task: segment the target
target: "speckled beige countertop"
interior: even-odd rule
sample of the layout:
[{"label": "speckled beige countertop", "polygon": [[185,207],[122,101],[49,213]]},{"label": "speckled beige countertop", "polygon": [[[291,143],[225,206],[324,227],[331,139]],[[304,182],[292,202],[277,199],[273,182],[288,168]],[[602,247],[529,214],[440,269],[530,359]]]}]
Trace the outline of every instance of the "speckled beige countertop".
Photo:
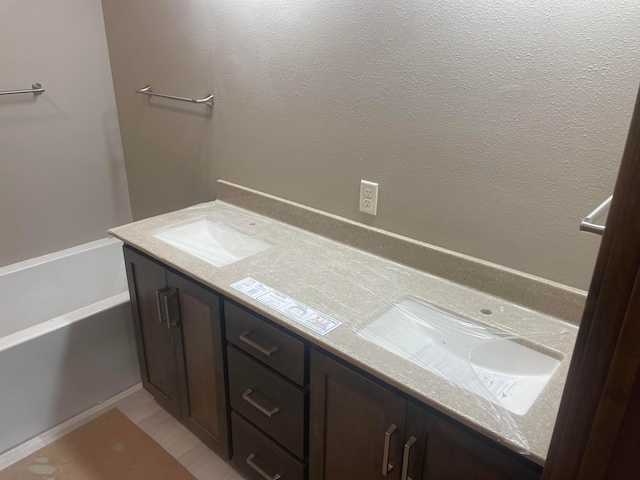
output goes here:
[{"label": "speckled beige countertop", "polygon": [[[539,463],[544,464],[577,332],[577,324],[585,298],[582,292],[371,228],[225,182],[220,181],[217,200],[111,229],[110,234],[253,310],[438,410]],[[525,415],[516,415],[364,339],[356,332],[398,302],[411,296],[473,321],[492,326],[519,337],[563,361],[537,400]],[[153,234],[169,226],[202,218],[225,224],[238,231],[273,244],[270,248],[224,267],[216,267],[154,238]],[[341,322],[340,326],[323,336],[231,287],[231,285],[247,277],[251,277]],[[492,315],[481,314],[481,309],[491,309]]]}]

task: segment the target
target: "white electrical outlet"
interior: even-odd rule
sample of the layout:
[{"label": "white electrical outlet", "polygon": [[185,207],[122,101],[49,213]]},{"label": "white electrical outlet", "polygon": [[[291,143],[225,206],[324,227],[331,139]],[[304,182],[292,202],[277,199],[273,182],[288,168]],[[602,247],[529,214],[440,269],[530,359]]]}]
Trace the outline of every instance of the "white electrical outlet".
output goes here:
[{"label": "white electrical outlet", "polygon": [[361,180],[360,193],[359,210],[362,212],[373,215],[377,215],[378,188],[378,184],[369,181]]}]

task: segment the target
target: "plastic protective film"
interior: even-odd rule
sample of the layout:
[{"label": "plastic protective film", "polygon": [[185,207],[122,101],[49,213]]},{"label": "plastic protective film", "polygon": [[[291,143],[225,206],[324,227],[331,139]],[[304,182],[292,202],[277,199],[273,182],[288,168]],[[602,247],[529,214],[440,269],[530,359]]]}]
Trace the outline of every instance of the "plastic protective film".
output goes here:
[{"label": "plastic protective film", "polygon": [[511,414],[524,415],[534,403],[560,364],[559,360],[529,347],[524,339],[500,330],[461,318],[418,299],[407,298],[397,303],[390,303],[387,311],[365,326],[354,330],[363,338],[405,359],[474,394],[477,404],[496,420],[500,434],[524,453],[529,451],[528,443]]},{"label": "plastic protective film", "polygon": [[[526,317],[526,310],[469,288],[383,259],[349,247],[326,248],[330,240],[310,234],[292,235],[297,228],[217,202],[212,215],[211,204],[195,205],[191,210],[207,209],[207,219],[198,217],[186,223],[155,233],[156,237],[169,243],[187,240],[194,245],[186,245],[195,256],[212,256],[210,232],[224,236],[219,250],[231,261],[266,249],[273,245],[288,247],[269,249],[264,260],[256,260],[255,269],[268,262],[270,271],[286,272],[286,278],[295,279],[295,291],[280,290],[298,300],[317,308],[343,322],[332,334],[338,336],[345,329],[425,370],[462,390],[452,401],[458,405],[449,408],[469,417],[469,412],[480,411],[482,420],[471,415],[479,425],[498,434],[522,454],[529,454],[529,444],[515,420],[528,411],[560,364],[553,351],[540,345],[535,338],[567,334],[567,330],[560,326],[554,331],[543,331]],[[467,305],[484,302],[490,297],[520,318],[503,322],[491,315],[491,326],[478,318],[473,320],[451,313],[459,311],[461,303]],[[230,252],[228,246],[236,242],[241,252]],[[460,402],[473,403],[461,409]],[[241,232],[251,225],[247,235]],[[261,280],[258,269],[255,278]]]}]

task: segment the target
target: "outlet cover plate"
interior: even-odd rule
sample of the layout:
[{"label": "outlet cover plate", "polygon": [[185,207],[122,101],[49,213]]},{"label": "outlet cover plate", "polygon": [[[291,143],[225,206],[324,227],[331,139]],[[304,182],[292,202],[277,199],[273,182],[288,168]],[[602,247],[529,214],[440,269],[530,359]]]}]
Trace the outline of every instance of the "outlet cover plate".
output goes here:
[{"label": "outlet cover plate", "polygon": [[370,181],[361,180],[360,190],[359,211],[375,216],[377,213],[378,191],[378,184]]}]

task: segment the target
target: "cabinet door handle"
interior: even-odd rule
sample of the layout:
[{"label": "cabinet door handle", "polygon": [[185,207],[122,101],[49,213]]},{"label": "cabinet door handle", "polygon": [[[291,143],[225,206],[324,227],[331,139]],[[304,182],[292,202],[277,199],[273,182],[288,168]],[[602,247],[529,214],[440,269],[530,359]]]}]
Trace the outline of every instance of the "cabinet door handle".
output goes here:
[{"label": "cabinet door handle", "polygon": [[169,297],[173,298],[177,296],[176,291],[171,291],[163,294],[163,301],[165,309],[167,329],[175,328],[179,325],[177,321],[171,321],[170,316],[170,312]]},{"label": "cabinet door handle", "polygon": [[156,303],[158,315],[159,323],[163,323],[165,321],[162,310],[161,301],[161,296],[164,297],[165,291],[164,287],[163,289],[159,289],[155,291],[156,299]]},{"label": "cabinet door handle", "polygon": [[239,336],[240,340],[257,350],[264,355],[269,356],[273,353],[279,349],[275,346],[268,348],[263,347],[247,337],[252,332],[246,330]]},{"label": "cabinet door handle", "polygon": [[277,480],[281,478],[281,475],[277,473],[275,475],[271,476],[253,462],[253,459],[257,457],[253,454],[251,454],[246,458],[246,463],[256,472],[263,478],[266,480]]},{"label": "cabinet door handle", "polygon": [[242,395],[242,398],[251,405],[257,409],[265,415],[270,418],[279,411],[279,408],[275,407],[271,409],[268,409],[258,403],[258,402],[249,396],[253,393],[251,389],[247,389]]},{"label": "cabinet door handle", "polygon": [[411,436],[405,444],[404,447],[403,457],[402,472],[401,480],[412,480],[408,475],[409,464],[410,454],[410,450],[417,440],[415,436]]},{"label": "cabinet door handle", "polygon": [[397,430],[397,426],[393,423],[388,429],[385,434],[384,450],[383,455],[382,475],[385,476],[393,470],[394,466],[389,463],[390,446],[391,438]]}]

